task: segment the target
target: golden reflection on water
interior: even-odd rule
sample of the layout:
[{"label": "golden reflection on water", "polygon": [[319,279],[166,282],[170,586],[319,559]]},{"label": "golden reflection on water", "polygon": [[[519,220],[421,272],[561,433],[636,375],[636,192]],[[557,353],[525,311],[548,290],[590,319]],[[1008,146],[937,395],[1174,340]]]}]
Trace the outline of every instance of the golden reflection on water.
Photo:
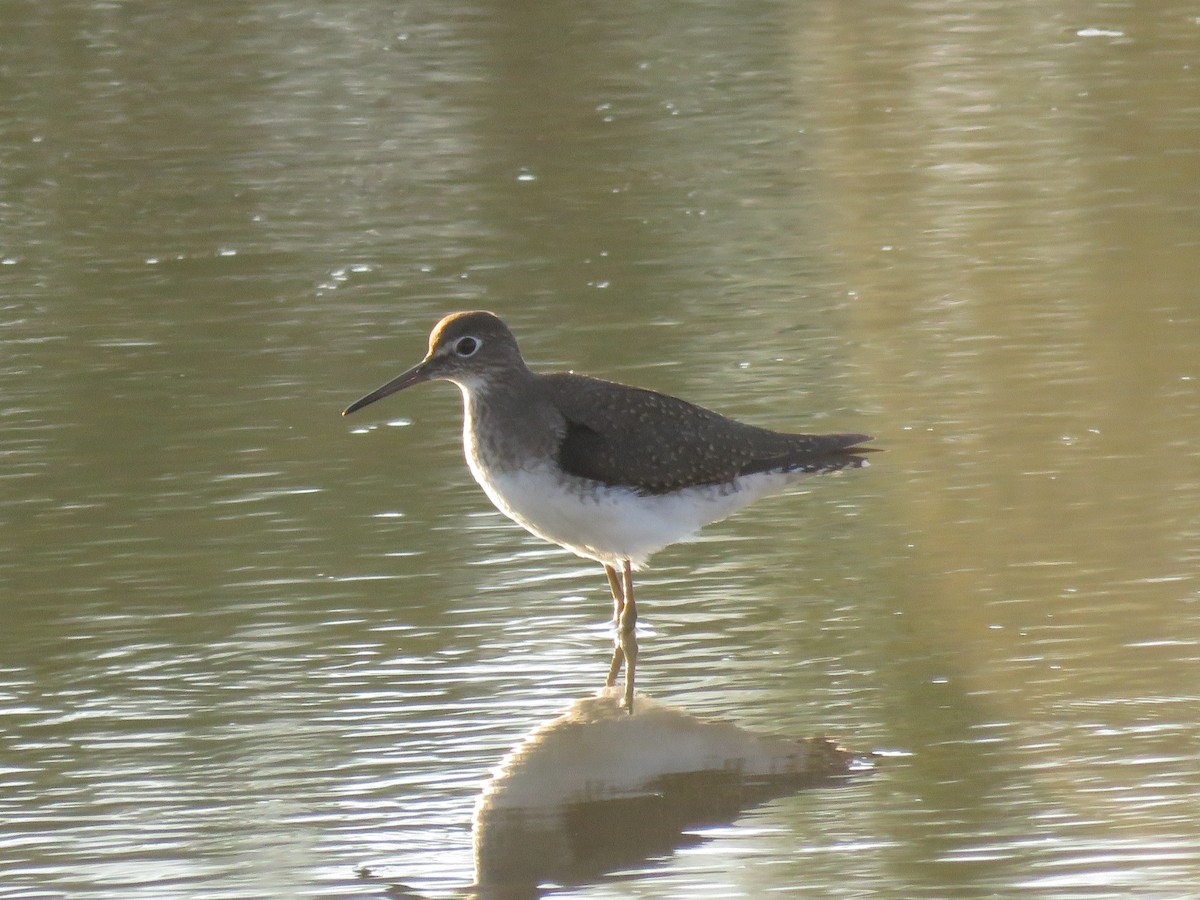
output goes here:
[{"label": "golden reflection on water", "polygon": [[[1200,155],[1185,149],[1197,98],[1169,48],[1197,47],[1196,31],[1132,18],[1099,35],[1074,28],[1072,20],[963,18],[949,28],[925,29],[886,15],[853,25],[888,48],[879,60],[841,52],[841,41],[806,42],[804,77],[816,69],[873,73],[818,96],[812,127],[825,136],[818,164],[832,224],[830,241],[844,267],[851,330],[859,339],[860,391],[872,393],[877,430],[898,436],[892,460],[901,474],[886,490],[908,552],[895,572],[907,590],[897,601],[914,653],[945,660],[945,711],[965,718],[961,739],[1011,749],[1013,770],[989,760],[997,785],[978,798],[979,808],[1007,806],[1013,776],[1039,800],[1013,805],[991,829],[1027,832],[1030,868],[1019,887],[1050,893],[1088,886],[1133,886],[1142,853],[1195,885],[1197,859],[1180,830],[1199,810],[1164,784],[1190,782],[1184,710],[1200,701],[1189,677],[1200,653],[1196,565],[1200,536],[1200,459],[1190,445],[1200,407],[1200,308],[1194,295],[1200,272],[1194,233]],[[929,748],[912,765],[956,784],[971,753]],[[987,858],[1003,845],[980,834],[932,843],[948,859]],[[1141,801],[1174,810],[1164,816],[1146,815]],[[921,746],[934,732],[917,728],[911,746]]]},{"label": "golden reflection on water", "polygon": [[539,884],[584,884],[700,841],[699,830],[731,822],[749,807],[807,788],[832,785],[836,779],[869,770],[872,762],[823,738],[796,740],[757,734],[727,723],[702,720],[680,708],[637,694],[633,715],[628,715],[617,689],[606,689],[596,696],[579,699],[553,719],[535,728],[504,758],[480,794],[473,819],[476,890],[483,896],[539,896]]}]

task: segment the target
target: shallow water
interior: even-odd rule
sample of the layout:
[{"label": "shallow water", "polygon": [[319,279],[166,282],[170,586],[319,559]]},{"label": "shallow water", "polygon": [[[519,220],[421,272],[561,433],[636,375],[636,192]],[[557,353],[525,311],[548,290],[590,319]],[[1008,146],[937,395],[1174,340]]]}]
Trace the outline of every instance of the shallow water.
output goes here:
[{"label": "shallow water", "polygon": [[515,742],[600,686],[610,647],[602,571],[525,535],[492,510],[461,462],[458,392],[444,384],[407,392],[346,420],[339,409],[420,357],[430,325],[450,309],[490,307],[510,321],[535,369],[569,368],[647,385],[774,428],[869,431],[886,450],[871,466],[768,501],[660,555],[640,580],[641,688],[659,701],[761,733],[834,736],[850,748],[899,750],[847,784],[784,795],[555,896],[1185,897],[1200,894],[1197,661],[1200,657],[1200,355],[1200,103],[1196,77],[1200,24],[1187,4],[875,8],[774,3],[603,10],[363,3],[348,11],[295,3],[173,8],[15,3],[6,17],[0,158],[0,898],[380,896],[398,882],[424,896],[451,896],[473,881],[470,817],[483,780]]}]

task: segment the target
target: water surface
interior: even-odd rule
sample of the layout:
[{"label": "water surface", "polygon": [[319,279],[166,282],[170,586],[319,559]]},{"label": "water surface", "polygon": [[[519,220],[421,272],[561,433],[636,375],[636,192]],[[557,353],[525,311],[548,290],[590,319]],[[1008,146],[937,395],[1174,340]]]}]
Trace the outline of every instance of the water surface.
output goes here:
[{"label": "water surface", "polygon": [[1200,22],[1187,4],[920,5],[892,9],[775,2],[606,9],[546,3],[526,13],[491,4],[207,4],[201,8],[15,3],[5,15],[0,178],[0,898],[376,897],[398,882],[425,896],[450,896],[472,881],[470,817],[483,780],[516,741],[598,687],[608,662],[607,590],[599,568],[535,541],[492,510],[460,459],[458,393],[446,384],[403,393],[347,421],[338,410],[421,356],[428,328],[446,311],[486,306],[509,320],[534,368],[570,368],[646,385],[776,428],[869,431],[886,450],[871,467],[770,500],[659,556],[641,580],[642,688],[659,701],[760,732],[902,751],[848,784],[780,796],[663,852],[563,890],[557,896],[1185,897],[1200,894],[1197,662],[1200,658],[1200,355]]}]

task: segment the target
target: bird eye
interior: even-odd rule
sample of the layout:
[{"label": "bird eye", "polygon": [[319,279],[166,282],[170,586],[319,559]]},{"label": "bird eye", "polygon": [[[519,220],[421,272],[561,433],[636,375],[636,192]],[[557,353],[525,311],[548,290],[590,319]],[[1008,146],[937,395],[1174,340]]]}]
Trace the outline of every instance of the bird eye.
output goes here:
[{"label": "bird eye", "polygon": [[469,357],[475,354],[482,343],[476,338],[468,336],[458,340],[454,346],[454,350],[456,354],[462,357]]}]

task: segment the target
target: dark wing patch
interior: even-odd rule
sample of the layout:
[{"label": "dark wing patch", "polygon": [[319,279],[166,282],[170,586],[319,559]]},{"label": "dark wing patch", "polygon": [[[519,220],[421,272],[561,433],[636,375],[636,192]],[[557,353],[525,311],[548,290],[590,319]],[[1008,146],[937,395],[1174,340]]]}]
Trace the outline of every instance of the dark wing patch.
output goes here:
[{"label": "dark wing patch", "polygon": [[775,432],[733,421],[712,411],[663,394],[572,374],[555,374],[541,379],[550,399],[566,421],[558,452],[558,463],[565,472],[606,484],[630,487],[644,494],[660,494],[687,487],[728,483],[740,475],[771,471],[830,471],[863,464],[856,444],[869,439],[864,435],[796,435]]},{"label": "dark wing patch", "polygon": [[567,473],[580,477],[608,483],[613,474],[610,466],[605,465],[606,453],[604,436],[585,424],[568,420],[565,433],[560,444],[558,458],[559,466]]}]

